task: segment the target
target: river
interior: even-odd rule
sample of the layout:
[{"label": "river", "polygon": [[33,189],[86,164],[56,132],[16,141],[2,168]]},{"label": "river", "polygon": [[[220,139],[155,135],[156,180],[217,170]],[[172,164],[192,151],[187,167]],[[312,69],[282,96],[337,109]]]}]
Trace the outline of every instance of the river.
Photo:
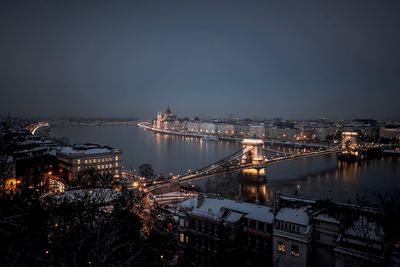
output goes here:
[{"label": "river", "polygon": [[[395,190],[400,190],[400,158],[394,158],[388,157],[355,163],[346,163],[338,161],[335,155],[325,155],[271,164],[266,170],[266,179],[245,178],[235,175],[210,178],[193,182],[205,192],[219,194],[230,197],[257,202],[265,202],[274,192],[295,193],[320,198],[332,198],[338,201],[354,200],[357,194],[371,196],[375,193],[381,194]],[[212,163],[240,149],[241,145],[237,143],[222,141],[204,141],[197,138],[173,136],[158,134],[133,126],[114,125],[116,126],[68,126],[52,127],[51,131],[53,135],[66,137],[73,143],[99,143],[122,149],[125,169],[137,169],[141,163],[150,163],[157,173],[170,174],[182,174],[186,172]],[[273,147],[273,149],[284,149],[279,147]]]}]

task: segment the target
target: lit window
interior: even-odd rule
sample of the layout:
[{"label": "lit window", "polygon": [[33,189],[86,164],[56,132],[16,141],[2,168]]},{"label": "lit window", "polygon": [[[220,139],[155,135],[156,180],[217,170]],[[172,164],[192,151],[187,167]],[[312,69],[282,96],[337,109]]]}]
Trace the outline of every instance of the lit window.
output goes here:
[{"label": "lit window", "polygon": [[89,163],[88,162],[85,158],[85,164]]},{"label": "lit window", "polygon": [[104,165],[101,165],[101,169],[104,169]]},{"label": "lit window", "polygon": [[182,233],[180,233],[179,236],[179,241],[182,243],[186,242],[185,241],[185,235]]},{"label": "lit window", "polygon": [[283,242],[278,242],[277,252],[278,251],[280,253],[285,254],[285,243]]},{"label": "lit window", "polygon": [[115,156],[115,160],[118,161],[119,159],[119,157],[117,156]]},{"label": "lit window", "polygon": [[292,245],[292,247],[291,252],[292,256],[299,257],[299,246],[295,245]]},{"label": "lit window", "polygon": [[97,165],[97,169],[100,169],[100,165]]},{"label": "lit window", "polygon": [[117,170],[116,168],[115,173],[118,174],[118,169]]},{"label": "lit window", "polygon": [[92,163],[92,161],[93,160],[89,159],[89,163]]},{"label": "lit window", "polygon": [[116,162],[115,165],[115,167],[118,167],[118,162]]},{"label": "lit window", "polygon": [[93,163],[96,163],[96,159],[93,159]]},{"label": "lit window", "polygon": [[109,167],[112,168],[112,164],[109,164]]},{"label": "lit window", "polygon": [[77,163],[79,166],[80,162],[80,159],[77,159]]},{"label": "lit window", "polygon": [[77,170],[80,171],[80,166],[78,166]]}]

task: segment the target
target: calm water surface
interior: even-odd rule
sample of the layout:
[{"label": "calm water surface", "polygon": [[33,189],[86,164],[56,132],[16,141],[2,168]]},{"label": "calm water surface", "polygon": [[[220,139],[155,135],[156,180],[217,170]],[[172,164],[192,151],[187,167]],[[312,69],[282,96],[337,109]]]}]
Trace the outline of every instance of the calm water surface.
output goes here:
[{"label": "calm water surface", "polygon": [[[266,169],[267,179],[257,179],[253,177],[239,177],[235,175],[210,178],[193,182],[207,192],[214,193],[255,202],[266,202],[274,192],[292,193],[296,191],[301,194],[321,198],[333,198],[340,201],[354,200],[356,194],[371,196],[375,193],[383,193],[395,190],[400,190],[400,158],[385,158],[354,163],[347,163],[339,162],[334,155],[320,156],[272,164]],[[181,174],[190,169],[192,170],[214,162],[240,149],[240,144],[220,141],[216,142],[207,142],[194,138],[171,136],[157,134],[132,126],[65,126],[63,127],[52,127],[51,131],[54,135],[68,137],[71,143],[82,143],[89,142],[105,144],[122,149],[125,168],[134,169],[143,163],[151,163],[157,173],[172,174]],[[275,146],[274,149],[284,149]]]}]

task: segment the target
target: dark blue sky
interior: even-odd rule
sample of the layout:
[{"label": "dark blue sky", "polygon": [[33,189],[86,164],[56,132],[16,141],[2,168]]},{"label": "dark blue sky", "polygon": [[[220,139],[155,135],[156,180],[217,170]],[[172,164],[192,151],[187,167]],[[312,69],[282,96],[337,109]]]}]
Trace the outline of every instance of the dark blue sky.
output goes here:
[{"label": "dark blue sky", "polygon": [[400,118],[400,1],[214,1],[13,1],[0,1],[0,116],[8,113],[20,116],[114,116],[152,118],[156,111],[163,110],[169,105],[180,117],[207,114],[214,117],[236,114],[242,117],[333,118],[337,117]]}]

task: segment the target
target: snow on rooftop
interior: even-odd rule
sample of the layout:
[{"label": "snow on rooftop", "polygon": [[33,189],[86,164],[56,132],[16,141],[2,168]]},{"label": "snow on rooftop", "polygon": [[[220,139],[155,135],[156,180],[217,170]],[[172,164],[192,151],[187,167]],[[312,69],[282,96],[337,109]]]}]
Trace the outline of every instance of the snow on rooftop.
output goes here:
[{"label": "snow on rooftop", "polygon": [[282,195],[280,195],[280,198],[287,201],[300,202],[308,203],[312,204],[317,202],[315,200],[304,197],[298,196]]},{"label": "snow on rooftop", "polygon": [[58,152],[60,153],[68,155],[81,154],[89,155],[96,154],[110,153],[111,151],[111,149],[102,147],[94,148],[81,149],[68,146],[64,147]]},{"label": "snow on rooftop", "polygon": [[314,219],[330,223],[336,224],[340,224],[340,222],[335,218],[326,214],[320,214],[316,216],[315,215]]},{"label": "snow on rooftop", "polygon": [[[211,198],[205,196],[203,202],[199,208],[197,208],[198,197],[189,199],[180,203],[180,207],[192,209],[192,213],[212,218],[213,219],[219,219],[223,214],[226,210],[231,210],[237,213],[240,213],[244,215],[244,217],[255,220],[271,223],[273,222],[273,214],[271,210],[267,207],[249,203],[241,202],[234,201],[234,200],[218,198]],[[232,215],[231,219],[233,219],[237,215]]]},{"label": "snow on rooftop", "polygon": [[309,216],[307,212],[303,209],[287,208],[281,208],[277,214],[275,219],[279,220],[294,223],[306,226],[309,224]]},{"label": "snow on rooftop", "polygon": [[241,213],[240,213],[232,211],[232,213],[231,211],[227,217],[226,216],[226,221],[231,222],[236,222],[240,220],[243,216],[245,214]]}]

